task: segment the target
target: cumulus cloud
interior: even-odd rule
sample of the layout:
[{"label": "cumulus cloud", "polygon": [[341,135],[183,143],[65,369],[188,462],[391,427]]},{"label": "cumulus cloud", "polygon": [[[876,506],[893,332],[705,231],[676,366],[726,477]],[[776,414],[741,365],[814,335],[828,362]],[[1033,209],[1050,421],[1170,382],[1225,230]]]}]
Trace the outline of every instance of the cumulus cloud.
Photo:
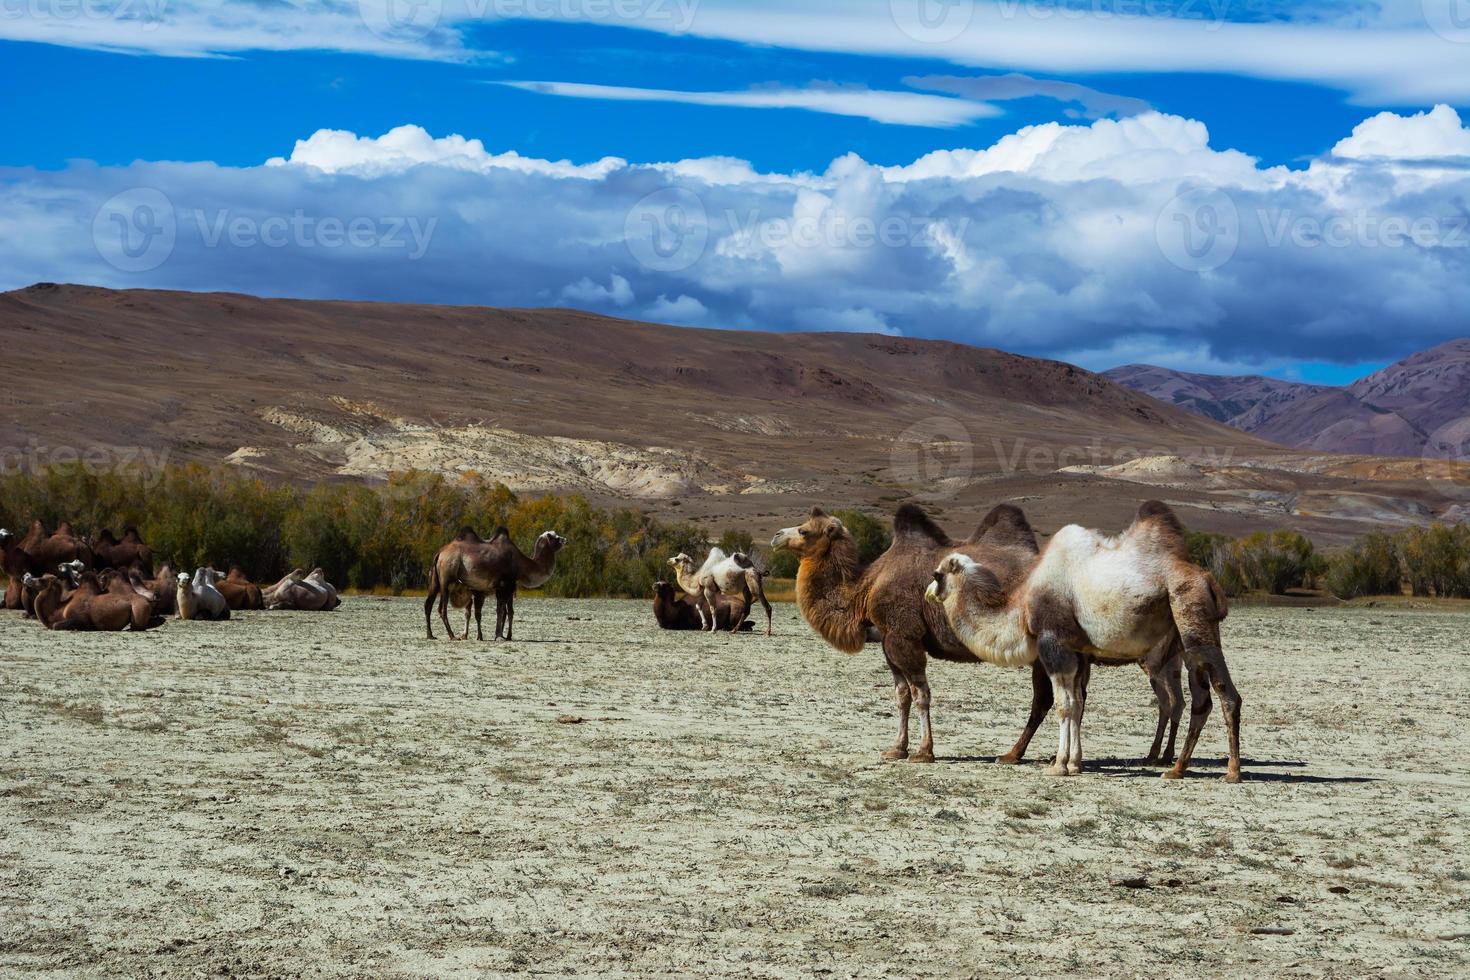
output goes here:
[{"label": "cumulus cloud", "polygon": [[682,91],[550,81],[508,81],[494,83],[543,94],[583,99],[679,103],[704,106],[769,109],[796,109],[864,118],[880,123],[943,128],[959,126],[981,118],[999,115],[999,110],[989,105],[964,99],[909,92],[872,90],[864,87],[820,85],[796,88],[778,86],[731,92]]},{"label": "cumulus cloud", "polygon": [[[548,161],[488,150],[480,141],[405,126],[376,138],[325,130],[299,142],[288,156],[246,169],[198,163],[73,164],[59,171],[0,170],[0,286],[61,279],[114,286],[236,290],[261,294],[521,306],[566,304],[677,323],[758,329],[859,330],[946,338],[1104,365],[1108,357],[1244,367],[1290,360],[1383,361],[1461,334],[1470,296],[1470,176],[1460,167],[1423,165],[1422,156],[1454,152],[1470,135],[1453,109],[1440,108],[1421,116],[1375,116],[1327,157],[1302,168],[1264,167],[1245,153],[1213,145],[1203,123],[1153,112],[1089,124],[1028,126],[988,146],[935,153],[902,166],[880,166],[848,153],[819,173],[773,174],[727,158],[644,163]],[[1384,159],[1381,148],[1402,147],[1414,160]]]}]

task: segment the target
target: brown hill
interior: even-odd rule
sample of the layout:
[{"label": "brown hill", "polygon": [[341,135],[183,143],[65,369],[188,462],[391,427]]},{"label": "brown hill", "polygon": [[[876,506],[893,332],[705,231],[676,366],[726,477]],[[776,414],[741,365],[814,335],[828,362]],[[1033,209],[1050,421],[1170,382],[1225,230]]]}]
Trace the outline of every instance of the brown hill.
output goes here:
[{"label": "brown hill", "polygon": [[1110,379],[1168,404],[1183,408],[1282,445],[1318,451],[1408,457],[1438,455],[1436,434],[1470,420],[1470,339],[1459,339],[1411,356],[1345,388],[1301,384],[1254,376],[1213,376],[1187,373],[1148,365],[1130,365],[1105,372]]},{"label": "brown hill", "polygon": [[[964,511],[958,522],[1002,500],[1020,499],[1045,527],[1072,519],[1117,526],[1138,499],[1167,491],[1198,525],[1233,530],[1292,521],[1294,494],[1346,488],[1284,450],[1194,414],[1166,406],[1074,366],[948,343],[852,334],[782,334],[686,329],[622,321],[566,310],[513,310],[260,299],[241,295],[130,291],[45,284],[0,295],[0,338],[7,353],[0,440],[24,466],[67,456],[67,450],[166,453],[171,461],[232,462],[290,479],[373,478],[408,467],[454,472],[473,469],[526,491],[576,489],[601,502],[615,501],[763,531],[815,502],[886,509],[915,495],[934,509]],[[1417,516],[1447,505],[1426,481],[1396,473],[1375,490]],[[1164,483],[1115,466],[1137,457],[1182,457],[1193,469]],[[1344,523],[1315,503],[1308,521],[1324,535],[1355,533],[1362,518],[1356,503]],[[1244,464],[1253,474],[1245,489],[1218,475]]]}]

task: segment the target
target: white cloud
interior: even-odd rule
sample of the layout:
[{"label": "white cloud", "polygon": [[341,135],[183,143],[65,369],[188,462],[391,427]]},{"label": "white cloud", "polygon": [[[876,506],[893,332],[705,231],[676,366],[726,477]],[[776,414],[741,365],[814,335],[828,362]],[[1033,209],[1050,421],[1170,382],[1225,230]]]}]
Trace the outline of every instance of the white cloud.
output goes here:
[{"label": "white cloud", "polygon": [[307,139],[298,141],[289,159],[273,158],[266,162],[268,166],[300,165],[333,174],[346,173],[369,177],[396,174],[420,165],[433,165],[484,173],[499,169],[561,177],[600,179],[627,165],[623,159],[610,157],[585,165],[574,165],[567,161],[556,162],[524,157],[513,151],[497,154],[487,152],[481,140],[454,135],[436,139],[420,126],[404,125],[393,129],[379,138],[359,137],[351,132],[336,130],[320,130]]},{"label": "white cloud", "polygon": [[627,278],[613,273],[608,286],[602,286],[586,276],[562,290],[560,296],[561,301],[569,305],[597,308],[610,306],[617,307],[626,307],[634,301],[635,295]]},{"label": "white cloud", "polygon": [[997,116],[1001,112],[988,104],[957,98],[909,92],[872,90],[860,87],[810,86],[804,88],[772,87],[730,92],[682,91],[551,81],[508,81],[493,83],[542,94],[583,99],[678,103],[705,106],[769,109],[796,109],[869,119],[881,123],[943,128],[964,125],[980,118]]},{"label": "white cloud", "polygon": [[1470,157],[1470,130],[1463,128],[1459,114],[1448,105],[1439,105],[1432,110],[1405,117],[1388,112],[1380,113],[1358,125],[1351,136],[1339,142],[1333,149],[1334,157],[1357,160],[1428,160],[1458,157]]},{"label": "white cloud", "polygon": [[682,325],[699,325],[705,323],[709,313],[708,309],[696,298],[686,295],[680,295],[673,299],[661,295],[646,311],[647,318],[652,321]]},{"label": "white cloud", "polygon": [[[1447,109],[1421,117],[1381,116],[1352,136],[1346,150],[1303,169],[1264,168],[1246,154],[1213,146],[1201,122],[1153,113],[1085,125],[1028,127],[987,147],[949,151],[893,168],[845,154],[819,174],[771,174],[728,158],[652,163],[547,161],[487,150],[479,141],[403,127],[376,138],[326,130],[300,142],[289,159],[242,169],[199,163],[74,164],[58,171],[8,170],[0,184],[0,287],[61,279],[124,286],[235,290],[262,294],[522,306],[562,303],[680,323],[763,329],[873,330],[933,336],[1099,363],[1131,352],[1179,349],[1189,364],[1276,364],[1292,359],[1386,360],[1461,334],[1470,300],[1470,174],[1459,168],[1377,158],[1375,141],[1403,139],[1414,155],[1444,152],[1470,136]],[[172,219],[172,250],[145,271],[125,273],[114,238]],[[133,208],[137,188],[151,188],[165,199],[145,215]],[[280,234],[233,234],[236,225]]]}]

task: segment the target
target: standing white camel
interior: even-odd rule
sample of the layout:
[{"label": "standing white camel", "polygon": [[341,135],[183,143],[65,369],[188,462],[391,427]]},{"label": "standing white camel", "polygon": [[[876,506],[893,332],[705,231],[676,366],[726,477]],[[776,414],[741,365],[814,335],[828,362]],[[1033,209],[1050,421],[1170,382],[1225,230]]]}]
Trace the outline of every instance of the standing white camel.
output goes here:
[{"label": "standing white camel", "polygon": [[762,574],[746,554],[738,552],[728,556],[721,548],[714,547],[702,566],[696,566],[692,557],[682,553],[669,560],[681,589],[696,602],[704,629],[711,632],[715,630],[716,595],[723,594],[733,597],[742,597],[748,610],[757,599],[764,609],[768,623],[768,636],[772,634],[772,608],[764,593]]},{"label": "standing white camel", "polygon": [[1229,753],[1226,782],[1240,781],[1239,732],[1241,699],[1233,684],[1222,652],[1219,625],[1228,614],[1228,603],[1214,578],[1189,560],[1182,525],[1165,503],[1145,502],[1128,531],[1116,538],[1076,526],[1065,527],[1051,539],[1024,580],[1008,590],[986,566],[958,552],[943,559],[925,598],[943,605],[948,620],[965,646],[982,659],[1014,667],[1040,662],[1051,680],[1060,723],[1058,754],[1048,773],[1074,776],[1082,767],[1082,728],[1090,662],[1141,663],[1153,678],[1176,653],[1181,654],[1189,674],[1192,697],[1191,721],[1184,747],[1166,778],[1182,778],[1211,707],[1210,688],[1219,696],[1226,724]]}]

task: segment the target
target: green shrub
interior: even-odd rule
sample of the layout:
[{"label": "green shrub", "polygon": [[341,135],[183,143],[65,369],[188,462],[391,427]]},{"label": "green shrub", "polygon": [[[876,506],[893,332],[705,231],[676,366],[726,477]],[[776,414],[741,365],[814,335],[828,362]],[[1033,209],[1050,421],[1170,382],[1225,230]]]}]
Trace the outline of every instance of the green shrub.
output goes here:
[{"label": "green shrub", "polygon": [[1325,564],[1309,539],[1297,532],[1285,530],[1260,532],[1215,550],[1211,567],[1221,585],[1229,594],[1236,595],[1251,591],[1263,591],[1282,596],[1291,589],[1305,587],[1325,570]]},{"label": "green shrub", "polygon": [[1393,537],[1383,533],[1372,533],[1350,547],[1329,556],[1326,575],[1327,588],[1337,597],[1345,599],[1367,596],[1400,594],[1402,582],[1399,554]]},{"label": "green shrub", "polygon": [[1429,527],[1415,527],[1399,533],[1396,541],[1408,582],[1415,596],[1470,598],[1470,526],[1436,524]]}]

